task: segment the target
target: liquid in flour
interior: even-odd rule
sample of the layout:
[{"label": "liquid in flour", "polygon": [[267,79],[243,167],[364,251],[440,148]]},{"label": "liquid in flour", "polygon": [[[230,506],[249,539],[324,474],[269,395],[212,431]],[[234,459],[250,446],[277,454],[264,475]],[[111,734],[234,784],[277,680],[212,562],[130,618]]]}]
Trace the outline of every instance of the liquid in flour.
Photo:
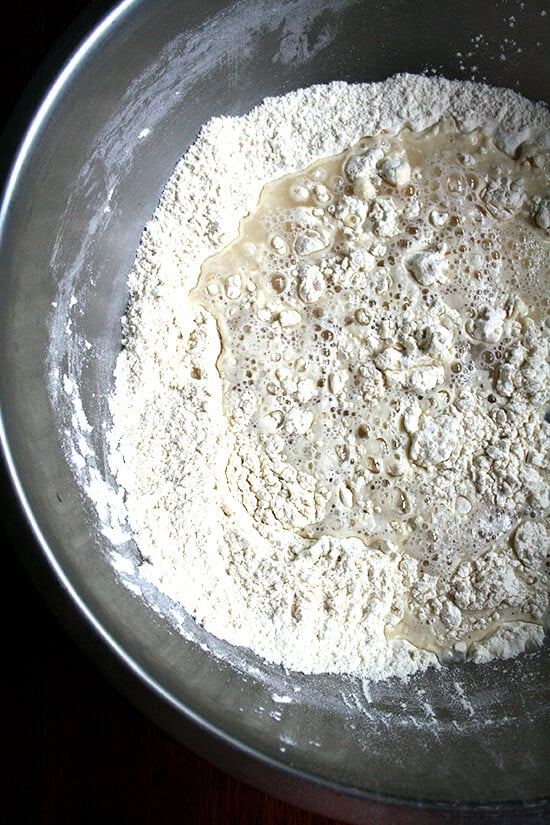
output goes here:
[{"label": "liquid in flour", "polygon": [[[548,348],[548,239],[537,217],[548,189],[549,157],[538,147],[525,146],[516,160],[499,151],[482,129],[461,134],[449,118],[419,134],[405,127],[398,134],[367,137],[349,149],[265,186],[256,209],[241,222],[239,238],[204,263],[193,299],[214,315],[222,344],[217,366],[222,382],[225,414],[237,445],[225,471],[228,487],[266,537],[280,530],[312,543],[323,536],[361,539],[366,547],[413,558],[420,566],[426,593],[417,586],[403,618],[389,633],[441,653],[447,649],[451,629],[462,628],[454,643],[480,638],[506,620],[541,621],[528,600],[498,610],[458,604],[450,595],[459,571],[492,553],[510,553],[513,533],[523,521],[541,523],[547,502],[533,503],[532,487],[502,474],[493,442],[500,437],[506,451],[514,450],[521,427],[533,434],[521,439],[525,462],[531,449],[546,453],[547,435],[544,413],[550,397],[547,368],[513,428],[506,412],[519,387],[507,392],[505,378],[519,346],[525,364],[525,333],[539,341],[541,366]],[[548,480],[538,459],[529,470],[540,493]],[[538,577],[533,583],[533,595],[541,590]]]}]

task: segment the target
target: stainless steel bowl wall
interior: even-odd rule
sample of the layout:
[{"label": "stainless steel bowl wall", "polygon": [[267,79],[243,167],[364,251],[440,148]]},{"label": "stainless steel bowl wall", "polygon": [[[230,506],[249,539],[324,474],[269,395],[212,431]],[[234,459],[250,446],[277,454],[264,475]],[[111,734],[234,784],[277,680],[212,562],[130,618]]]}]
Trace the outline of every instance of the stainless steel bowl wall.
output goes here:
[{"label": "stainless steel bowl wall", "polygon": [[101,533],[98,516],[77,483],[65,450],[73,413],[62,376],[78,374],[85,415],[92,426],[98,466],[105,468],[104,428],[126,294],[126,280],[141,233],[174,166],[209,116],[244,113],[265,97],[334,78],[355,82],[381,80],[397,71],[434,72],[459,79],[472,75],[540,100],[547,91],[548,58],[540,44],[543,3],[464,2],[459,5],[436,2],[323,0],[272,3],[260,0],[232,3],[135,0],[121,4],[93,31],[55,81],[26,134],[7,183],[0,228],[0,385],[6,461],[20,507],[33,533],[33,544],[22,546],[30,567],[65,621],[110,676],[159,724],[231,772],[295,803],[359,822],[366,800],[387,799],[451,806],[536,800],[548,795],[549,675],[547,650],[517,660],[476,667],[462,665],[415,677],[406,685],[393,682],[368,689],[348,678],[290,675],[245,653],[241,657],[197,629],[187,639],[120,582],[111,562],[109,539]]}]

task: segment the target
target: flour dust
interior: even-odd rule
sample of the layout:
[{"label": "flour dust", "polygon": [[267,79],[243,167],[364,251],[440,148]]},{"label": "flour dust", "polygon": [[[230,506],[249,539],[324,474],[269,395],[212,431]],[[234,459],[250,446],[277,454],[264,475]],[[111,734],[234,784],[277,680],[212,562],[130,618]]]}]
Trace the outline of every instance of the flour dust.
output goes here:
[{"label": "flour dust", "polygon": [[542,641],[548,614],[550,338],[548,284],[550,208],[549,112],[507,90],[437,78],[399,75],[377,84],[332,83],[269,99],[244,117],[212,119],[178,164],[145,231],[129,279],[130,296],[111,406],[110,463],[124,494],[128,520],[142,557],[141,575],[178,603],[211,633],[296,671],[349,673],[372,679],[407,675],[447,659],[485,660],[513,656]]}]

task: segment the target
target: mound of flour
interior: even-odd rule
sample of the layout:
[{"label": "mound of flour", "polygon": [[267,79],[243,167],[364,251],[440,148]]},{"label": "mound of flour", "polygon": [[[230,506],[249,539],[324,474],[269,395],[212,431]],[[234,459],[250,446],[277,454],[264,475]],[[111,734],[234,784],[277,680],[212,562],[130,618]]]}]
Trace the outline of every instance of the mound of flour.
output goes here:
[{"label": "mound of flour", "polygon": [[[294,531],[261,532],[227,484],[226,472],[234,444],[224,411],[222,387],[216,363],[220,353],[220,340],[213,315],[188,299],[197,283],[202,263],[237,236],[240,220],[255,208],[265,182],[304,168],[321,157],[339,153],[366,135],[397,132],[404,124],[421,131],[449,113],[463,131],[483,127],[503,150],[511,154],[525,141],[548,143],[550,118],[547,108],[511,92],[474,83],[399,74],[382,83],[351,85],[337,81],[266,100],[244,117],[216,118],[208,123],[180,161],[165,188],[157,210],[144,231],[129,279],[129,305],[123,321],[124,345],[116,366],[115,389],[111,402],[110,463],[124,494],[129,523],[142,557],[141,574],[177,602],[212,633],[289,668],[307,672],[346,672],[376,678],[407,674],[438,663],[435,654],[397,638],[388,643],[386,630],[401,617],[408,592],[419,582],[407,557],[380,549],[367,552],[360,538],[327,536],[300,540]],[[536,623],[508,622],[511,632],[495,635],[489,645],[473,645],[470,656],[477,660],[518,654],[528,643],[541,641],[542,629]]]}]

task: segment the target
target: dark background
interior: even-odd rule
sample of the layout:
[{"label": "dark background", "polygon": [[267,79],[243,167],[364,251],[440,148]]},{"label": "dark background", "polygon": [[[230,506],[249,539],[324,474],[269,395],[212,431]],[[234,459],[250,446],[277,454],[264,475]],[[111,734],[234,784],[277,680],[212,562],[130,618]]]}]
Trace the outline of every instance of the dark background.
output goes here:
[{"label": "dark background", "polygon": [[[77,825],[88,822],[169,825],[173,823],[258,825],[325,825],[329,820],[295,809],[228,777],[168,737],[145,718],[103,678],[58,623],[18,560],[12,536],[0,525],[2,553],[2,605],[4,661],[3,691],[6,716],[4,743],[7,767],[3,771],[2,820],[11,825]],[[11,123],[4,136],[1,164],[4,173],[11,159],[10,152],[55,70],[91,24],[111,6],[106,2],[89,5],[83,0],[16,0],[0,28],[0,62],[2,85],[0,101],[0,129]],[[14,503],[0,486],[2,523],[13,518]]]}]

